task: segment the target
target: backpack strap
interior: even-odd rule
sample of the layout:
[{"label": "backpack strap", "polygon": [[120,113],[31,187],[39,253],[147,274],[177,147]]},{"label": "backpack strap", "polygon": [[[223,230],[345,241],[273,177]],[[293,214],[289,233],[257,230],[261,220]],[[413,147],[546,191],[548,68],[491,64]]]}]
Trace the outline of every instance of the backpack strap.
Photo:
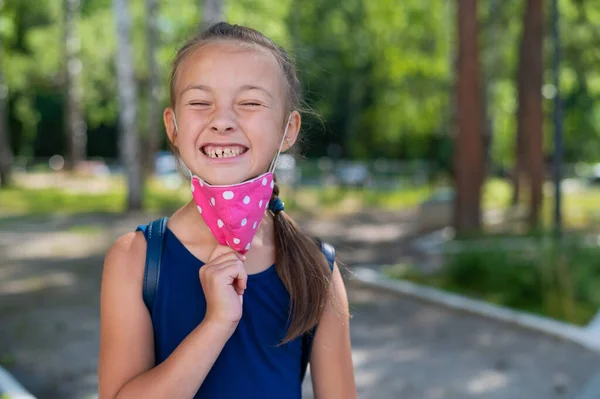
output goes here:
[{"label": "backpack strap", "polygon": [[[310,361],[310,359],[314,337],[316,333],[317,326],[315,326],[312,331],[305,333],[302,338],[302,348],[301,371],[301,381],[303,381],[306,373],[308,364]],[[335,258],[336,254],[335,249],[332,245],[324,242],[317,238],[315,238],[315,242],[320,246],[321,250],[327,261],[331,271],[333,272],[334,267],[335,263]]]},{"label": "backpack strap", "polygon": [[164,235],[168,218],[164,217],[151,222],[148,226],[146,231],[147,243],[144,278],[143,287],[143,300],[150,314],[152,314],[153,305],[155,300],[159,279],[163,248]]}]

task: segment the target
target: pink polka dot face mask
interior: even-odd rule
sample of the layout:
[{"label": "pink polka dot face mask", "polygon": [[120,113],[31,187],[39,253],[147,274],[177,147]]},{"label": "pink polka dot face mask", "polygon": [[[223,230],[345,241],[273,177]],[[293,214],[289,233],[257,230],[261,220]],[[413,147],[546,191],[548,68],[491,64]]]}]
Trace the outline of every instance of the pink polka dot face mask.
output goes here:
[{"label": "pink polka dot face mask", "polygon": [[269,172],[254,179],[239,184],[226,186],[211,186],[196,176],[192,176],[192,194],[198,210],[212,233],[220,244],[229,246],[241,254],[245,254],[249,249],[270,200],[274,186],[273,173]]},{"label": "pink polka dot face mask", "polygon": [[287,133],[291,114],[277,153],[270,166],[268,172],[255,178],[241,183],[230,185],[210,185],[199,177],[194,175],[191,176],[191,187],[193,198],[198,210],[211,232],[221,245],[227,245],[243,255],[248,251],[269,203],[274,187],[274,177],[273,172]]}]

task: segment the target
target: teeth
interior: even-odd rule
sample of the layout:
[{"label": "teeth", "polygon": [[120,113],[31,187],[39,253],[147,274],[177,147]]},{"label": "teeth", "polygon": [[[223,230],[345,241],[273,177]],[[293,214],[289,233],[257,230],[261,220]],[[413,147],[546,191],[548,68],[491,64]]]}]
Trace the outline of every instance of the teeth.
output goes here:
[{"label": "teeth", "polygon": [[210,147],[205,149],[205,154],[212,158],[223,158],[232,157],[240,155],[244,150],[240,147]]}]

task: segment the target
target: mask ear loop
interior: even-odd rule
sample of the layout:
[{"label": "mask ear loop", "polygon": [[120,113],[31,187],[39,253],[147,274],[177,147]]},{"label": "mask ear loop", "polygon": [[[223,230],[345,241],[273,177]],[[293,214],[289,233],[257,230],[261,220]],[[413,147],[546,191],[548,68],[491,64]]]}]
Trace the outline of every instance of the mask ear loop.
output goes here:
[{"label": "mask ear loop", "polygon": [[[182,164],[185,168],[187,172],[189,180],[190,178],[191,180],[194,176],[192,173],[192,172],[185,164],[181,158],[182,157],[177,157],[177,162]],[[175,131],[178,135],[179,132],[178,129],[178,126],[175,113],[173,111],[173,119],[175,130]]]},{"label": "mask ear loop", "polygon": [[175,128],[176,133],[178,134],[178,126],[175,113],[173,111],[173,120]]},{"label": "mask ear loop", "polygon": [[280,155],[283,144],[286,138],[287,133],[291,119],[291,114],[289,115],[286,126],[278,151],[275,157],[272,161],[268,171],[270,173],[274,172],[278,159]]}]

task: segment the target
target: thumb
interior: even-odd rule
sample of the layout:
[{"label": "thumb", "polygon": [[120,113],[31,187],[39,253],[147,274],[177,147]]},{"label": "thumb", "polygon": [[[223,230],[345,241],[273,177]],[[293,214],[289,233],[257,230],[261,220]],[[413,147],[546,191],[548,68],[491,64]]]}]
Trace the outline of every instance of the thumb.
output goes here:
[{"label": "thumb", "polygon": [[222,245],[217,245],[211,254],[208,261],[210,262],[216,258],[222,255],[226,254],[230,252],[235,252],[233,249],[228,246]]}]

